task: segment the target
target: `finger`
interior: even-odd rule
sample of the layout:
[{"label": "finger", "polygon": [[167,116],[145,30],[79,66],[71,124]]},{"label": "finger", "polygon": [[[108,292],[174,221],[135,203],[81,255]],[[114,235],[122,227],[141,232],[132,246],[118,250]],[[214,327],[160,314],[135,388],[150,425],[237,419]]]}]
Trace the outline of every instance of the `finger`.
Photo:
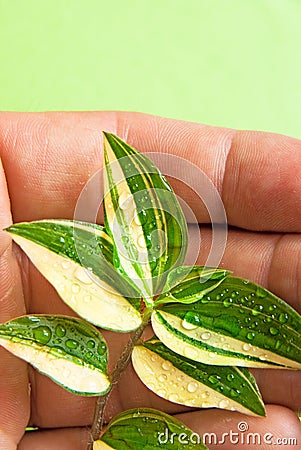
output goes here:
[{"label": "finger", "polygon": [[56,450],[60,449],[67,450],[85,450],[87,447],[87,443],[89,438],[89,434],[87,428],[70,428],[68,429],[47,430],[39,431],[31,431],[26,433],[22,439],[18,447],[18,450]]},{"label": "finger", "polygon": [[[102,165],[102,129],[116,133],[141,151],[171,154],[188,160],[193,163],[211,179],[221,194],[230,223],[235,226],[258,230],[287,231],[300,231],[301,193],[300,173],[301,169],[300,141],[276,134],[245,131],[241,132],[134,113],[123,113],[104,112],[98,113],[0,114],[1,141],[0,148],[6,169],[11,193],[15,221],[28,220],[49,217],[71,217],[80,191],[88,179]],[[208,215],[199,198],[178,182],[173,182],[175,189],[193,208],[200,222],[208,220]]]},{"label": "finger", "polygon": [[[29,417],[29,389],[26,364],[22,361],[17,359],[1,347],[0,350],[0,403],[1,407],[0,424],[0,448],[10,450],[14,450],[19,440],[23,433]],[[22,293],[22,286],[19,271],[16,260],[13,256],[11,242],[9,237],[5,233],[0,231],[0,312],[1,322],[4,322],[25,312],[24,299]],[[0,229],[11,224],[10,207],[4,174],[0,159]]]},{"label": "finger", "polygon": [[301,439],[301,428],[300,423],[297,417],[293,412],[286,408],[274,405],[267,405],[267,418],[248,417],[242,414],[213,409],[182,414],[175,416],[182,421],[199,435],[211,450],[225,449],[230,450],[241,450],[251,448],[259,448],[263,450],[278,449],[289,449],[294,450],[300,445]]}]

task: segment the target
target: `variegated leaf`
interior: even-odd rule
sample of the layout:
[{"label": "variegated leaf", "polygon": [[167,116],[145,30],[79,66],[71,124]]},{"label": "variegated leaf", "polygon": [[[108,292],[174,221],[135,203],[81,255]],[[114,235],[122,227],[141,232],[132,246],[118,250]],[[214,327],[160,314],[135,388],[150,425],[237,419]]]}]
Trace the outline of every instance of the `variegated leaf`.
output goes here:
[{"label": "variegated leaf", "polygon": [[115,244],[115,266],[133,285],[139,289],[147,304],[152,304],[152,297],[158,294],[163,287],[168,271],[172,268],[182,264],[186,254],[187,244],[187,227],[185,218],[176,197],[167,181],[152,162],[145,156],[141,154],[114,135],[105,132],[104,143],[105,171],[104,181],[105,185],[105,193],[104,202],[106,227]]},{"label": "variegated leaf", "polygon": [[106,343],[101,334],[93,327],[82,320],[65,316],[29,315],[14,319],[0,326],[0,345],[15,355],[31,364],[42,373],[46,375],[69,391],[83,395],[102,395],[110,389],[110,382],[107,375],[107,348]]},{"label": "variegated leaf", "polygon": [[138,328],[141,322],[139,293],[123,278],[116,271],[112,263],[113,253],[112,240],[101,226],[79,222],[63,220],[45,220],[35,222],[15,224],[6,229],[11,235],[15,242],[19,244],[37,268],[54,287],[64,302],[79,315],[95,325],[112,330],[124,332]]},{"label": "variegated leaf", "polygon": [[231,272],[223,269],[214,268],[202,266],[182,266],[171,271],[167,277],[166,288],[162,294],[158,298],[155,303],[155,305],[178,302],[187,304],[194,303],[202,298],[217,287]]},{"label": "variegated leaf", "polygon": [[301,369],[301,316],[282,300],[267,290],[249,281],[234,277],[228,276],[212,291],[208,293],[195,303],[186,305],[173,303],[158,307],[157,311],[153,312],[152,321],[154,332],[165,345],[177,353],[196,361],[210,364],[276,368],[283,367]]},{"label": "variegated leaf", "polygon": [[151,339],[143,344],[136,346],[133,352],[132,359],[134,368],[140,378],[146,386],[160,396],[172,402],[188,406],[209,408],[216,407],[223,409],[234,410],[251,415],[265,415],[264,405],[254,378],[246,368],[207,365],[184,357],[173,352],[156,339]]},{"label": "variegated leaf", "polygon": [[206,450],[207,448],[201,441],[200,436],[193,432],[178,420],[171,416],[160,411],[149,408],[126,410],[114,418],[109,424],[106,430],[99,440],[95,441],[93,448],[95,450],[149,450],[162,447],[167,450],[181,450],[184,448],[190,450]]}]

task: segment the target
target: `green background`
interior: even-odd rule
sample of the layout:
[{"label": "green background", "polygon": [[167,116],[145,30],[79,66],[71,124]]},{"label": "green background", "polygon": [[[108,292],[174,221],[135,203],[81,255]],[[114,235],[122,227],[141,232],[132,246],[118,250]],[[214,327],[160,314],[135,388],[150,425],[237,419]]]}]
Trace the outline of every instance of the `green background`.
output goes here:
[{"label": "green background", "polygon": [[301,51],[301,0],[25,0],[0,0],[0,109],[29,111],[114,109],[141,111],[176,118],[232,127],[269,130],[301,137],[300,119],[301,115]]}]

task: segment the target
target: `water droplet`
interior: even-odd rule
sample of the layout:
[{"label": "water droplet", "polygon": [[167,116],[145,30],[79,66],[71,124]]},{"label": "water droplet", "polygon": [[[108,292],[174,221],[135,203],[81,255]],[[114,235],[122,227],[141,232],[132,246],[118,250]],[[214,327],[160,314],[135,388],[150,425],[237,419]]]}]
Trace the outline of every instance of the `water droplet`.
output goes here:
[{"label": "water droplet", "polygon": [[64,261],[61,263],[63,269],[67,269],[69,268],[71,263],[69,262],[71,261],[66,261],[68,260]]},{"label": "water droplet", "polygon": [[145,239],[143,234],[140,234],[137,239],[137,243],[139,247],[144,248],[145,246]]},{"label": "water droplet", "polygon": [[81,267],[79,267],[75,270],[74,274],[75,278],[77,278],[80,282],[89,285],[87,284],[92,284],[92,280],[90,276],[91,274],[92,273],[88,270]]},{"label": "water droplet", "polygon": [[213,352],[210,352],[209,355],[210,358],[215,358],[216,356],[217,355]]},{"label": "water droplet", "polygon": [[172,364],[168,361],[164,361],[162,364],[162,369],[167,371],[171,370],[172,366]]},{"label": "water droplet", "polygon": [[58,337],[64,337],[66,333],[66,331],[65,327],[61,325],[57,325],[55,329],[55,332]]},{"label": "water droplet", "polygon": [[167,378],[166,374],[161,374],[158,378],[158,379],[160,382],[164,382],[168,379]]},{"label": "water droplet", "polygon": [[218,380],[216,375],[210,375],[208,379],[208,380],[211,384],[215,384],[218,383]]},{"label": "water droplet", "polygon": [[77,283],[73,283],[71,289],[74,294],[75,294],[79,293],[80,289],[80,287]]},{"label": "water droplet", "polygon": [[104,355],[106,351],[106,346],[103,342],[102,344],[98,345],[97,352],[100,356]]},{"label": "water droplet", "polygon": [[233,397],[238,397],[240,395],[240,391],[236,389],[231,389],[230,392],[230,396]]},{"label": "water droplet", "polygon": [[60,236],[59,240],[61,243],[65,243],[65,238],[61,236]]},{"label": "water droplet", "polygon": [[86,358],[90,359],[93,355],[93,353],[91,352],[87,352],[85,356],[86,356]]},{"label": "water droplet", "polygon": [[192,348],[194,347],[187,346],[186,348],[185,346],[184,352],[185,356],[190,359],[194,359],[193,360],[197,358],[198,357],[198,353],[197,349]]},{"label": "water droplet", "polygon": [[219,408],[224,409],[228,407],[230,403],[228,399],[224,399],[220,401],[219,404]]},{"label": "water droplet", "polygon": [[76,349],[78,346],[78,342],[74,340],[70,339],[68,339],[65,344],[69,349]]},{"label": "water droplet", "polygon": [[266,297],[268,292],[263,288],[261,287],[257,287],[256,294],[257,297],[262,298]]},{"label": "water droplet", "polygon": [[228,308],[229,307],[233,304],[233,299],[231,298],[226,298],[223,302],[224,307]]},{"label": "water droplet", "polygon": [[159,396],[166,398],[166,395],[167,393],[165,389],[160,389],[154,392],[158,393],[156,394]]},{"label": "water droplet", "polygon": [[46,344],[50,341],[52,334],[50,328],[46,326],[39,326],[33,330],[33,335],[36,340],[41,344]]},{"label": "water droplet", "polygon": [[210,396],[210,395],[209,391],[204,391],[201,395],[202,398],[206,398]]},{"label": "water droplet", "polygon": [[287,322],[289,317],[287,313],[282,313],[279,315],[279,319],[280,323],[281,323],[283,324]]},{"label": "water droplet", "polygon": [[132,206],[133,202],[133,197],[131,194],[124,192],[120,195],[118,202],[120,208],[124,210],[128,209]]},{"label": "water droplet", "polygon": [[206,332],[202,334],[201,337],[203,340],[207,340],[210,339],[211,335],[211,334],[212,333]]},{"label": "water droplet", "polygon": [[204,402],[200,405],[204,408],[208,408],[212,406],[211,403],[207,402]]},{"label": "water droplet", "polygon": [[246,336],[248,340],[252,340],[256,335],[256,333],[250,332],[246,334]]},{"label": "water droplet", "polygon": [[83,299],[85,303],[87,303],[91,301],[92,299],[91,295],[85,295]]},{"label": "water droplet", "polygon": [[95,346],[95,342],[91,340],[89,340],[86,345],[88,347],[86,348],[93,349]]},{"label": "water droplet", "polygon": [[259,359],[262,360],[267,360],[268,359],[268,355],[266,354],[261,354],[260,356],[259,354]]},{"label": "water droplet", "polygon": [[263,305],[255,305],[253,309],[252,310],[252,315],[257,316],[263,309]]},{"label": "water droplet", "polygon": [[275,349],[277,350],[281,347],[282,343],[280,340],[277,340],[276,344],[275,345]]},{"label": "water droplet", "polygon": [[168,400],[172,402],[177,402],[179,397],[178,394],[171,394],[168,396]]},{"label": "water droplet", "polygon": [[270,327],[269,331],[271,335],[275,336],[276,335],[280,332],[279,331],[278,329],[274,327]]},{"label": "water droplet", "polygon": [[140,220],[138,214],[134,216],[134,223],[137,225],[141,225]]},{"label": "water droplet", "polygon": [[244,343],[242,347],[243,350],[245,351],[249,351],[252,347],[252,345],[247,343]]},{"label": "water droplet", "polygon": [[194,382],[190,382],[187,386],[187,391],[191,393],[197,392],[196,391],[198,388],[198,383]]},{"label": "water droplet", "polygon": [[227,380],[231,382],[232,381],[234,380],[235,376],[232,374],[228,374],[227,376]]},{"label": "water droplet", "polygon": [[194,324],[193,324],[189,322],[185,319],[182,322],[182,327],[187,330],[193,330],[197,328],[199,326]]}]

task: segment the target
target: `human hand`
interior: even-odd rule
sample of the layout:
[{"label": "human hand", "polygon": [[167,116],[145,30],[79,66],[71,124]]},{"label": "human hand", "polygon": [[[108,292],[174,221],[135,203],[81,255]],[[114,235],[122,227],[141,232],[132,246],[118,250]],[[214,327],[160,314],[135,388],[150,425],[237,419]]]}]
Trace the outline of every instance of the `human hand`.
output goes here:
[{"label": "human hand", "polygon": [[[0,113],[0,153],[4,169],[0,174],[0,229],[12,224],[11,209],[14,222],[53,218],[73,218],[74,210],[79,194],[90,176],[99,169],[102,163],[102,130],[113,132],[141,151],[169,153],[187,159],[200,167],[215,184],[224,202],[230,228],[225,252],[221,262],[222,267],[233,270],[235,275],[250,279],[266,287],[300,311],[301,255],[300,224],[301,208],[301,142],[295,139],[268,133],[242,132],[130,113],[64,113],[34,114]],[[0,449],[36,450],[44,449],[85,450],[88,437],[88,427],[91,423],[95,399],[70,394],[0,347],[0,402],[1,406],[0,429]],[[206,432],[216,432],[218,437],[231,430],[237,433],[237,424],[242,421],[248,424],[250,433],[273,434],[273,439],[294,437],[301,443],[301,423],[290,409],[297,410],[301,406],[300,372],[281,370],[253,370],[266,403],[273,403],[267,409],[267,419],[255,418],[221,410],[206,410],[196,411],[167,402],[146,389],[129,366],[110,398],[107,415],[111,417],[124,409],[141,406],[155,407],[177,415],[186,424],[201,435]],[[52,287],[43,278],[17,247],[12,248],[10,238],[6,233],[0,232],[0,314],[3,322],[26,313],[74,314],[60,299]],[[207,213],[191,190],[172,182],[176,192],[192,207],[200,224],[208,222]],[[104,332],[110,347],[110,366],[116,360],[126,339],[126,335]],[[211,244],[210,227],[202,229],[202,245],[197,264],[204,264]],[[43,429],[23,436],[24,429],[29,424]],[[227,440],[225,445],[211,445],[210,448],[232,448]],[[283,448],[262,443],[260,449]],[[242,445],[233,444],[234,449],[247,448]],[[283,445],[287,450],[297,445]],[[9,196],[6,189],[5,176],[7,181]]]}]

